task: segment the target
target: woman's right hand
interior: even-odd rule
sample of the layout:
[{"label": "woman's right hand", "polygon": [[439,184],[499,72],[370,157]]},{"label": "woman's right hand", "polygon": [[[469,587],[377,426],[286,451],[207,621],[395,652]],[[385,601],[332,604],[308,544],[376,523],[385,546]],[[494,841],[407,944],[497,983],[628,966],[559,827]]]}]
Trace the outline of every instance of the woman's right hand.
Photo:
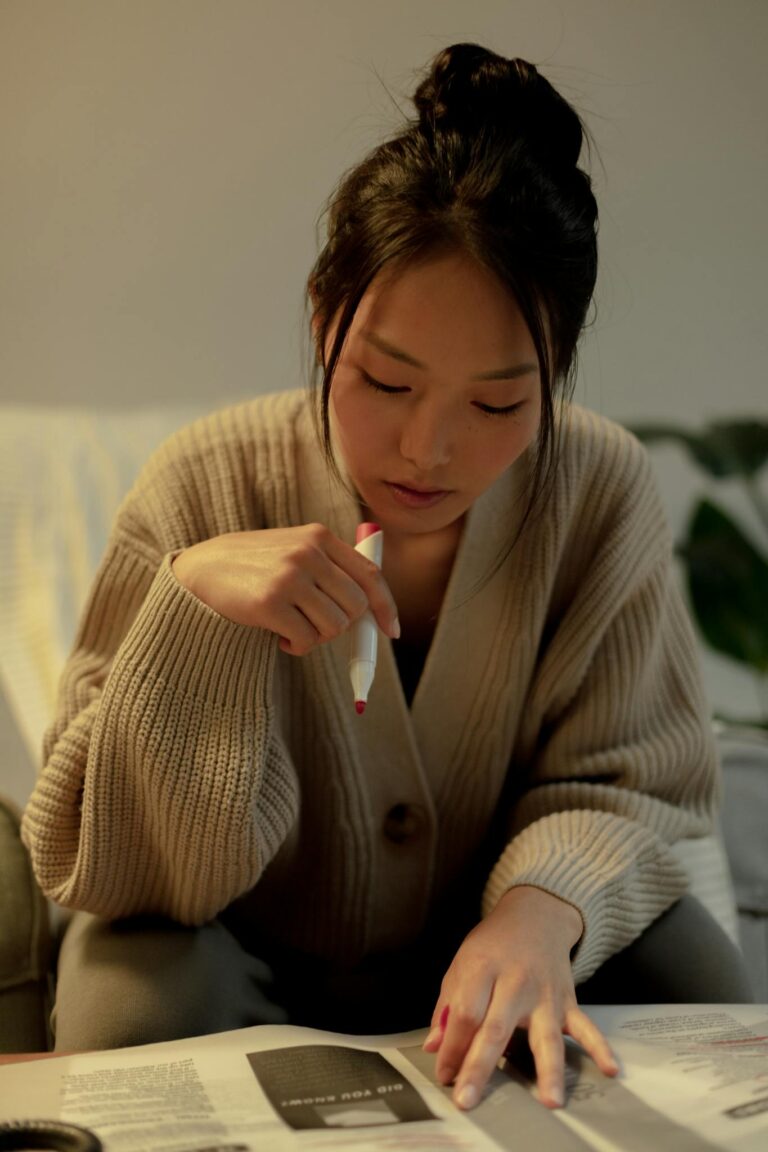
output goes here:
[{"label": "woman's right hand", "polygon": [[395,602],[379,567],[319,523],[300,526],[224,534],[199,543],[181,552],[173,561],[173,571],[179,582],[216,612],[236,623],[267,629],[280,636],[279,648],[288,654],[300,656],[346,631],[369,607],[381,630],[394,639],[400,634]]}]

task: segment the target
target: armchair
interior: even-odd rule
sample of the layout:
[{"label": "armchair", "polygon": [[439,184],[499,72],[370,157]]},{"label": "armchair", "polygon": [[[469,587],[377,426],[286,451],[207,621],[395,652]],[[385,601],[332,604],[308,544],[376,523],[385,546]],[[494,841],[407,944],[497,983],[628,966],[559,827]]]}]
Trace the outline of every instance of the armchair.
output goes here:
[{"label": "armchair", "polygon": [[[4,560],[0,568],[0,1052],[42,1051],[50,1044],[48,1024],[61,912],[51,907],[36,886],[25,850],[19,839],[19,813],[32,787],[43,731],[53,710],[58,674],[74,634],[75,624],[117,507],[146,457],[165,436],[205,410],[192,406],[119,410],[53,409],[4,405],[0,422],[0,543]],[[723,834],[675,846],[696,894],[737,943],[740,937],[758,1000],[768,1000],[768,850],[764,831],[768,824],[768,737],[753,733],[719,732],[726,782]]]}]

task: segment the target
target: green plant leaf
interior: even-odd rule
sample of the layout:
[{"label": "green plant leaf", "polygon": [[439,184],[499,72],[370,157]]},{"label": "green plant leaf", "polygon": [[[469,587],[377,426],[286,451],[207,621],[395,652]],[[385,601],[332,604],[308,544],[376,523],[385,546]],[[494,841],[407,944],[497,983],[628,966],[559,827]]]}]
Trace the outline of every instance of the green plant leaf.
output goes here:
[{"label": "green plant leaf", "polygon": [[631,431],[644,443],[672,440],[683,446],[698,465],[707,473],[718,478],[737,476],[752,476],[768,462],[768,423],[755,419],[734,421],[713,421],[701,432],[693,433],[672,425],[664,424],[642,424],[629,426]]},{"label": "green plant leaf", "polygon": [[702,634],[713,648],[765,674],[768,670],[768,563],[726,513],[711,501],[702,499],[697,505],[690,520],[687,540],[677,549],[686,564],[691,603]]},{"label": "green plant leaf", "polygon": [[768,460],[768,423],[755,420],[713,421],[707,427],[704,438],[708,441],[708,446],[718,457],[723,471],[719,474],[726,476],[739,474],[751,477],[762,468]]}]

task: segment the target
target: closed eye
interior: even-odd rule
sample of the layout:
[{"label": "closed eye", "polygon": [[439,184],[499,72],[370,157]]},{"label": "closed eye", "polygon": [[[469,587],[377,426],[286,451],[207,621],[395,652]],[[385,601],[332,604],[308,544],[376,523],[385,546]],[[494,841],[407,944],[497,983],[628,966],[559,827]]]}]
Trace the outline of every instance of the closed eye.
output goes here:
[{"label": "closed eye", "polygon": [[389,394],[396,394],[411,391],[406,387],[397,387],[384,384],[371,377],[365,372],[361,370],[361,374],[366,383],[374,390]]},{"label": "closed eye", "polygon": [[478,402],[475,403],[475,406],[487,415],[493,415],[506,416],[511,415],[520,410],[524,405],[526,401],[520,401],[510,405],[502,407],[496,407]]},{"label": "closed eye", "polygon": [[[473,402],[474,406],[488,416],[509,416],[520,410],[527,401],[523,400],[507,406],[497,407],[479,402]],[[410,388],[403,386],[393,386],[385,384],[375,379],[361,369],[361,375],[367,384],[374,390],[387,394],[400,394],[409,392]]]}]

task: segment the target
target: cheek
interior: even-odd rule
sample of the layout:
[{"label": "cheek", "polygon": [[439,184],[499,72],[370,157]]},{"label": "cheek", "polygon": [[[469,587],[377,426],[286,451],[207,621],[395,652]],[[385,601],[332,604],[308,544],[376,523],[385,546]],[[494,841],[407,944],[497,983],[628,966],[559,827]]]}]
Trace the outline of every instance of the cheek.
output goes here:
[{"label": "cheek", "polygon": [[524,424],[518,423],[511,428],[487,437],[484,443],[477,443],[473,453],[477,473],[487,478],[493,478],[499,475],[514,463],[527,449],[535,437],[538,425],[532,422]]},{"label": "cheek", "polygon": [[331,415],[336,436],[350,467],[359,463],[372,462],[382,438],[382,431],[372,412],[369,399],[358,391],[340,388],[336,396],[332,390],[330,401]]}]

